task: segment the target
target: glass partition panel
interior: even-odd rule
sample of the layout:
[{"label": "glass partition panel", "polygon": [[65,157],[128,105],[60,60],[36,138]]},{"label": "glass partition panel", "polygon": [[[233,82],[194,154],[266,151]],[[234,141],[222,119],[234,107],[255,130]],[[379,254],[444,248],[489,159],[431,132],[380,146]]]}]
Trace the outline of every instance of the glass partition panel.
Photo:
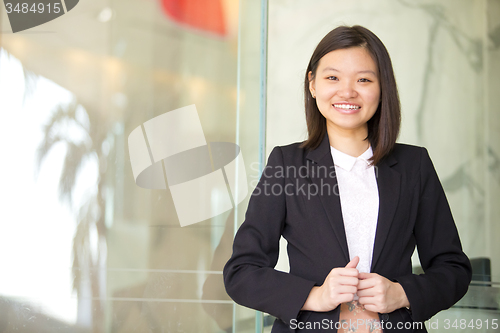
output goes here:
[{"label": "glass partition panel", "polygon": [[66,0],[66,14],[40,26],[13,33],[5,7],[1,5],[0,64],[0,145],[3,156],[0,170],[3,179],[0,194],[3,200],[0,227],[0,332],[255,332],[259,325],[254,311],[236,305],[225,293],[221,269],[231,254],[234,232],[242,221],[249,197],[262,168],[263,152],[261,111],[260,2],[247,0],[186,1],[168,0],[81,0],[70,11]]}]

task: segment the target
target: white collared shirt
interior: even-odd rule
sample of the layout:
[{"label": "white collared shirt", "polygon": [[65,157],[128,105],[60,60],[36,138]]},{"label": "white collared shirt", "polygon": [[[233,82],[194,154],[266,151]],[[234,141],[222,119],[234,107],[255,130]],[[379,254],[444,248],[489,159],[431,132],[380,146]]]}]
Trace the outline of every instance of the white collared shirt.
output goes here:
[{"label": "white collared shirt", "polygon": [[360,261],[357,268],[360,272],[370,273],[371,269],[374,242],[378,216],[379,202],[378,186],[376,180],[375,166],[369,166],[368,160],[373,154],[371,145],[363,154],[356,158],[331,147],[332,155],[335,167],[340,196],[341,208],[349,251],[350,260],[359,255]]}]

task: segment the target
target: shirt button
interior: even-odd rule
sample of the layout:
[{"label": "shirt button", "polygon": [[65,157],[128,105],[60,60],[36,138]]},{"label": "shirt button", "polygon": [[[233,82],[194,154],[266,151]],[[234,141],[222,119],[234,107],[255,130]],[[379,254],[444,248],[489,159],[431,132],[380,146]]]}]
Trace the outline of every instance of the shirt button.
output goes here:
[{"label": "shirt button", "polygon": [[389,319],[389,315],[384,313],[384,314],[381,315],[381,319],[384,321],[388,321]]}]

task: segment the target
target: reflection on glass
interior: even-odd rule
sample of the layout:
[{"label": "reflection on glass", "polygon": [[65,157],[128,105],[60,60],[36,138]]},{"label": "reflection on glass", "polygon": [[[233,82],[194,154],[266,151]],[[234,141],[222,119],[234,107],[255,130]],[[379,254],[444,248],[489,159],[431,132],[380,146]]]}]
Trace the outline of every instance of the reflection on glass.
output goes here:
[{"label": "reflection on glass", "polygon": [[[0,330],[8,332],[25,325],[35,331],[37,325],[74,325],[77,317],[77,299],[72,296],[71,251],[73,235],[75,231],[75,220],[69,208],[59,202],[58,184],[63,165],[65,150],[63,146],[57,146],[46,156],[45,167],[37,168],[37,149],[44,139],[43,124],[50,119],[52,110],[59,105],[71,101],[72,96],[70,92],[51,81],[26,70],[18,60],[4,49],[0,47],[0,114],[2,126],[0,133],[0,146],[3,156],[0,169],[3,179],[0,194],[3,202],[0,221],[0,262],[2,273],[0,277]],[[92,178],[92,169],[90,168],[81,174]],[[85,189],[83,182],[78,180],[81,190]]]},{"label": "reflection on glass", "polygon": [[[96,0],[83,1],[64,17],[34,28],[25,34],[2,34],[0,61],[0,113],[2,117],[1,146],[7,158],[0,168],[6,179],[0,190],[5,205],[0,226],[0,266],[6,273],[0,274],[0,331],[10,332],[22,329],[28,332],[52,331],[77,332],[179,332],[241,332],[254,330],[253,312],[238,308],[226,295],[222,281],[222,267],[230,254],[235,224],[241,223],[241,213],[237,207],[198,223],[181,228],[170,190],[142,189],[135,184],[127,147],[127,138],[134,128],[165,112],[189,105],[196,104],[207,143],[221,142],[238,143],[245,158],[245,169],[256,160],[255,132],[258,128],[258,116],[243,96],[253,99],[259,79],[251,76],[238,87],[238,1],[183,1],[180,7],[178,1],[127,1],[102,4]],[[244,32],[248,47],[254,47],[253,30]],[[250,14],[246,24],[260,31]],[[244,70],[251,73],[254,67],[249,61]],[[8,26],[1,16],[2,32]],[[242,135],[235,134],[243,123]],[[69,28],[66,17],[74,19]],[[257,5],[251,14],[259,14]]]}]

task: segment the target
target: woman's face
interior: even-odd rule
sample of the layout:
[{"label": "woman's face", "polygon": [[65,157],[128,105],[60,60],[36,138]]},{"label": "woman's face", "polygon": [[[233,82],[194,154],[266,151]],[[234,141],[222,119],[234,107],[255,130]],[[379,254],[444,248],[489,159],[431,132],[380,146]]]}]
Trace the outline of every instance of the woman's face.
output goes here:
[{"label": "woman's face", "polygon": [[343,131],[355,132],[366,137],[367,133],[367,123],[372,117],[376,111],[380,100],[380,86],[378,76],[378,67],[366,49],[362,47],[354,47],[352,48],[335,50],[322,57],[319,62],[314,80],[311,80],[313,72],[309,72],[310,90],[316,101],[318,108],[327,121],[327,128],[336,132]]}]

